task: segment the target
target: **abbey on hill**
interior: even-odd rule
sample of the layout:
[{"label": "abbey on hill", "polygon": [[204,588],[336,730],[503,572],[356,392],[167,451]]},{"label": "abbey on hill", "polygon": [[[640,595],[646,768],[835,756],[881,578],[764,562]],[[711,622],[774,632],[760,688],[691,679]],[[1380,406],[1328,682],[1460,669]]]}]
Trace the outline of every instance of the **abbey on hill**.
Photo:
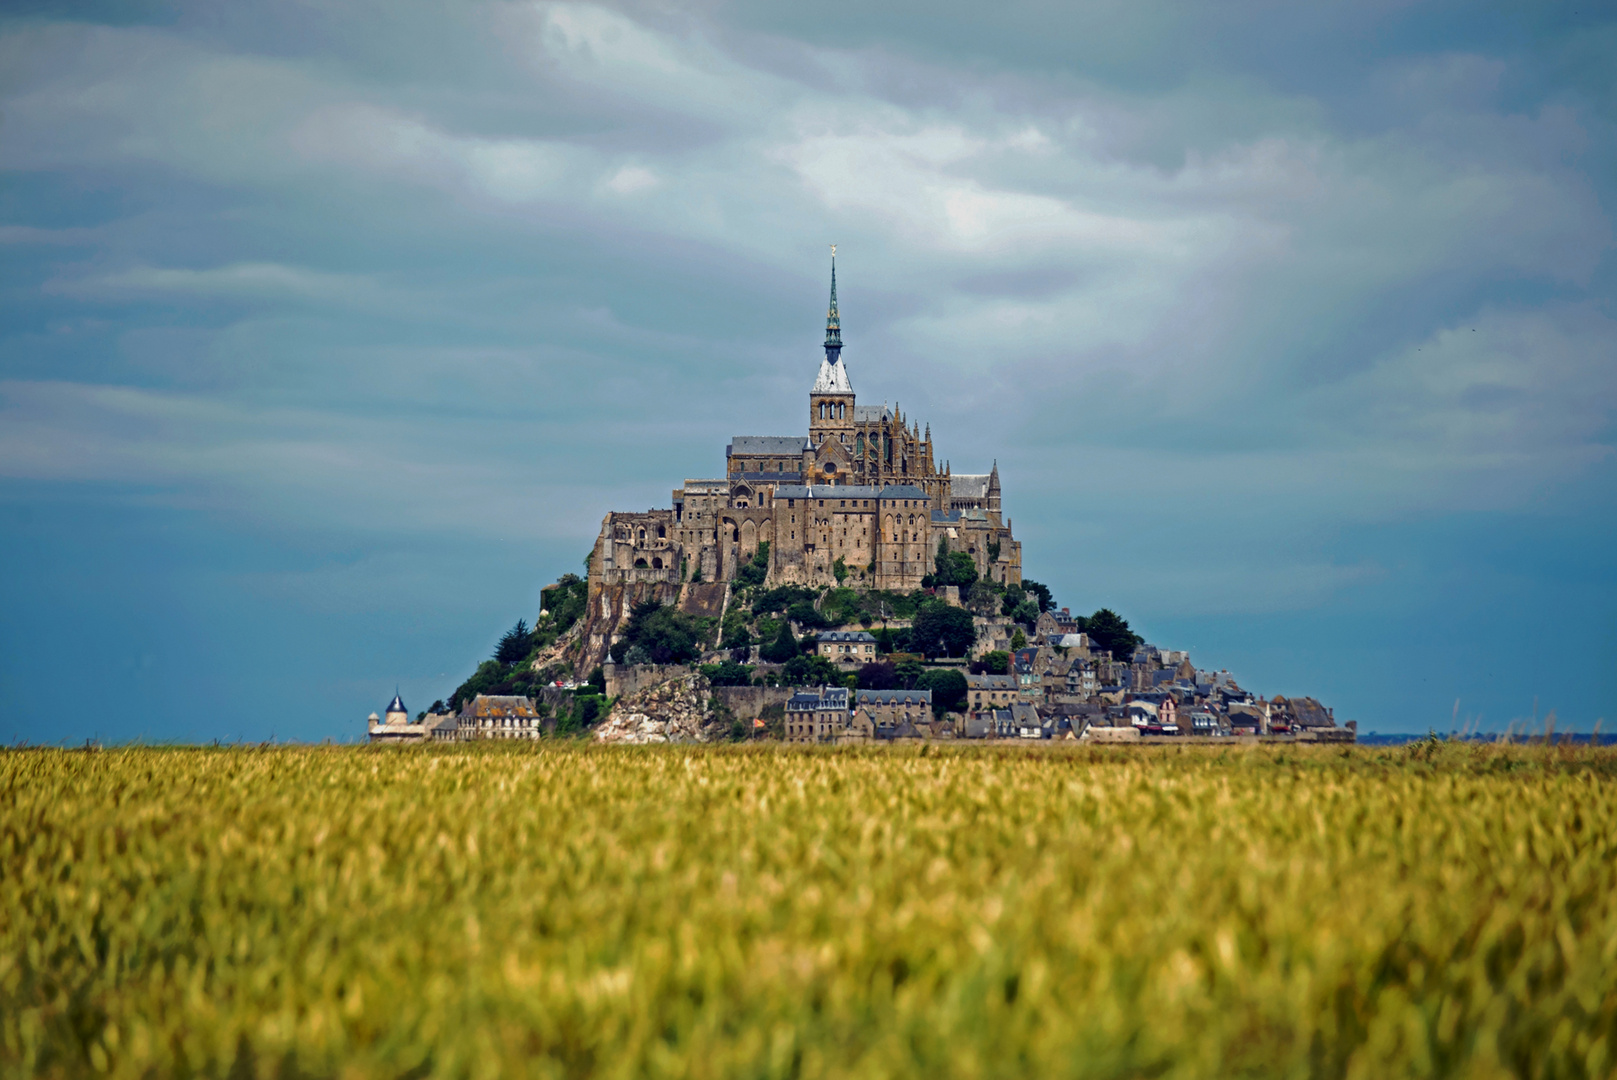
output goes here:
[{"label": "abbey on hill", "polygon": [[587,581],[568,573],[544,590],[540,616],[532,630],[520,619],[470,679],[412,723],[396,698],[385,723],[371,716],[372,740],[517,739],[589,731],[603,742],[701,741],[769,735],[791,742],[887,741],[913,739],[1142,739],[1190,735],[1352,741],[1355,732],[1312,698],[1257,700],[1226,672],[1197,669],[1184,652],[1152,647],[1108,608],[1086,618],[1056,607],[1048,587],[1023,579],[1022,550],[1004,516],[997,466],[986,474],[958,475],[937,463],[931,434],[893,408],[859,405],[844,363],[833,264],[824,356],[810,391],[807,435],[736,435],[727,447],[724,477],[684,480],[666,509],[607,513],[590,556]]},{"label": "abbey on hill", "polygon": [[971,556],[980,578],[1004,584],[1021,583],[1021,549],[1003,515],[997,463],[988,474],[953,474],[947,462],[939,468],[930,430],[910,421],[895,406],[859,405],[843,360],[833,261],[824,356],[808,397],[808,435],[737,435],[727,447],[724,477],[686,480],[672,494],[672,508],[606,514],[590,562],[589,583],[592,602],[629,586],[729,583],[767,543],[767,583],[818,586],[842,584],[906,592],[920,587],[942,546]]}]

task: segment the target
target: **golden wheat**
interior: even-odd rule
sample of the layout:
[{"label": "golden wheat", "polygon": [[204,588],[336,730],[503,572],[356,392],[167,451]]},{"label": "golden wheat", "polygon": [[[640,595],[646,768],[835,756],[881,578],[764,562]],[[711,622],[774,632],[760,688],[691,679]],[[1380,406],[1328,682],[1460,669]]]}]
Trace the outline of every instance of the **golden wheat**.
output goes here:
[{"label": "golden wheat", "polygon": [[1611,1076],[1617,1052],[1617,757],[1607,750],[1530,747],[984,750],[594,749],[551,743],[519,748],[17,751],[0,754],[0,1051],[7,1075],[799,1077]]}]

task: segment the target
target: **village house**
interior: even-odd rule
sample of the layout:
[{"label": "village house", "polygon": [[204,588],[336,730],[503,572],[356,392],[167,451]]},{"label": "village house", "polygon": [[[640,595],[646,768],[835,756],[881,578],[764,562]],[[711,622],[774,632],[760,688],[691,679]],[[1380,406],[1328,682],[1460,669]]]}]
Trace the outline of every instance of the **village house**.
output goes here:
[{"label": "village house", "polygon": [[1015,675],[968,674],[966,678],[968,687],[968,707],[970,711],[977,712],[997,708],[1006,708],[1020,696],[1020,688]]},{"label": "village house", "polygon": [[791,696],[785,707],[785,741],[789,743],[826,743],[835,742],[842,738],[848,726],[850,711],[850,691],[843,687],[804,688]]},{"label": "village house", "polygon": [[876,659],[877,645],[875,636],[866,631],[823,631],[817,638],[816,653],[839,664],[856,665],[872,662]]},{"label": "village house", "polygon": [[462,741],[509,739],[536,739],[542,734],[541,718],[532,699],[522,696],[480,694],[466,702],[457,718],[457,738]]}]

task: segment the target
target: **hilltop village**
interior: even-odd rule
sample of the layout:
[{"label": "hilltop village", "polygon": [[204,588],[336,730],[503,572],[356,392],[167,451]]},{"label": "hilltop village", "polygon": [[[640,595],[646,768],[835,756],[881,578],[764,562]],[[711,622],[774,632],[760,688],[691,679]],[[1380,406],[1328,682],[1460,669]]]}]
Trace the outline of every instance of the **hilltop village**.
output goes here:
[{"label": "hilltop village", "polygon": [[1146,643],[1110,609],[1082,617],[1056,605],[1049,588],[1023,577],[1022,550],[1005,515],[997,462],[985,473],[957,473],[936,455],[931,430],[888,405],[860,405],[844,366],[834,263],[823,357],[809,393],[807,435],[736,435],[725,448],[724,476],[683,480],[665,508],[606,514],[582,578],[570,574],[544,589],[541,613],[532,627],[519,620],[489,659],[450,697],[411,717],[399,696],[367,723],[373,742],[590,736],[609,743],[771,738],[799,744],[974,739],[1122,741],[1243,738],[1353,741],[1356,732],[1311,698],[1263,698],[1241,687],[1228,672],[1198,669],[1187,654]]}]

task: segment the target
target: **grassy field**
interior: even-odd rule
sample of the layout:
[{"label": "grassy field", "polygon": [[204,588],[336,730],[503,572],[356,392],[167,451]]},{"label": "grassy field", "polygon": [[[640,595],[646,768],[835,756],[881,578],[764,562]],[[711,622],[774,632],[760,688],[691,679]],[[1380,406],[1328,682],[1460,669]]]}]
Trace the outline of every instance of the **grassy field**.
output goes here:
[{"label": "grassy field", "polygon": [[1609,750],[1527,747],[971,750],[598,749],[542,744],[529,748],[0,751],[0,1071],[9,1076],[1194,1077],[1610,1077],[1617,1068],[1617,755]]}]

